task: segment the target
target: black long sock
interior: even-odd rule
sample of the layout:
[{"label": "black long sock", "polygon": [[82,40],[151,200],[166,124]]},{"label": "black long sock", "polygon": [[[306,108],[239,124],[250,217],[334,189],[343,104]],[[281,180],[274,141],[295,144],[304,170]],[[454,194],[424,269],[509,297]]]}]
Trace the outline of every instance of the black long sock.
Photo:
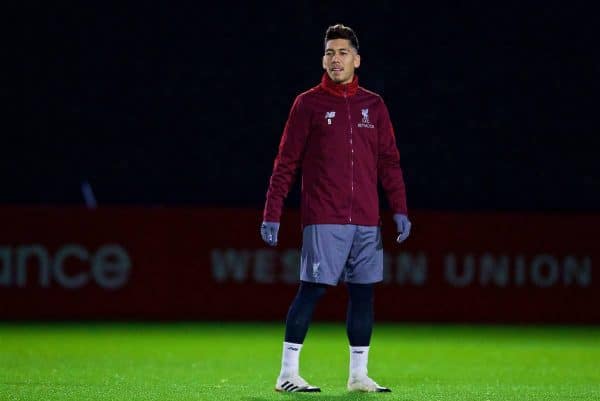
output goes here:
[{"label": "black long sock", "polygon": [[373,284],[352,284],[348,283],[349,298],[347,314],[347,335],[351,346],[369,346],[373,327],[373,298],[374,288]]},{"label": "black long sock", "polygon": [[302,281],[296,296],[289,309],[286,321],[285,341],[299,344],[303,343],[311,321],[314,309],[319,299],[325,294],[327,285],[306,282]]}]

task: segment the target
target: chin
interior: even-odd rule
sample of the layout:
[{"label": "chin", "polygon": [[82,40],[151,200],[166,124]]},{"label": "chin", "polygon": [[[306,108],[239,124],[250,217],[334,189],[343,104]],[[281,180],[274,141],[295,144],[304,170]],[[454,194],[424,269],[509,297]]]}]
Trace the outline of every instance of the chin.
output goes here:
[{"label": "chin", "polygon": [[329,75],[330,79],[334,82],[339,84],[340,83],[344,82],[344,80],[340,77],[330,74]]}]

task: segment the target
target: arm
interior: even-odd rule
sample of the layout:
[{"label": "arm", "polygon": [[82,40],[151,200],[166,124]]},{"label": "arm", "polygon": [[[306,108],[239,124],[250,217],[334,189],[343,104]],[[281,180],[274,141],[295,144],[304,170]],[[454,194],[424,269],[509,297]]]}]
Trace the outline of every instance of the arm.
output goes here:
[{"label": "arm", "polygon": [[[275,160],[273,170],[270,181],[263,213],[263,222],[278,223],[280,218],[282,212],[284,199],[288,194],[303,157],[306,141],[308,135],[310,123],[310,116],[303,104],[301,95],[296,99],[292,107],[281,138],[278,154]],[[270,242],[263,234],[263,239],[271,245],[275,245],[277,241],[277,234],[278,224],[276,229],[271,232],[272,238]]]},{"label": "arm", "polygon": [[391,208],[394,214],[407,214],[406,194],[402,171],[400,165],[400,158],[396,143],[394,131],[389,116],[387,108],[382,101],[382,111],[378,125],[379,129],[378,154],[378,163],[377,167],[379,179],[387,196]]},{"label": "arm", "polygon": [[379,124],[378,159],[378,176],[386,193],[390,206],[393,212],[393,218],[397,226],[398,237],[396,242],[401,243],[410,235],[411,223],[407,217],[408,211],[407,212],[406,194],[402,171],[400,165],[400,158],[396,143],[394,131],[389,117],[389,113],[384,103],[382,101],[382,111]]}]

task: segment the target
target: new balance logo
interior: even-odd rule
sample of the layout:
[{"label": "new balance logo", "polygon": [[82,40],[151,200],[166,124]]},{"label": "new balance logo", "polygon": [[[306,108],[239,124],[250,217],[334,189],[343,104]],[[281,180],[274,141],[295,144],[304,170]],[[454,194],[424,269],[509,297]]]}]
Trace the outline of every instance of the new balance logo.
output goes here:
[{"label": "new balance logo", "polygon": [[328,111],[330,112],[326,112],[325,117],[328,123],[328,125],[330,125],[332,124],[332,120],[335,116],[336,115],[335,111]]}]

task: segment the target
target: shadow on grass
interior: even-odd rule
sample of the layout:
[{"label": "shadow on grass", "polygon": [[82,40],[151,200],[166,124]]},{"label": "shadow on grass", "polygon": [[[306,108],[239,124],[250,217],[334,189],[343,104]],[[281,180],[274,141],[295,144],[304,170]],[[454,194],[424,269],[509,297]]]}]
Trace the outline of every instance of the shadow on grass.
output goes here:
[{"label": "shadow on grass", "polygon": [[[378,399],[383,400],[385,399],[390,400],[413,401],[407,398],[400,398],[392,392],[393,393],[350,393],[339,395],[328,395],[321,393],[283,393],[279,394],[282,401],[310,400],[329,401],[354,400],[373,400]],[[273,398],[251,397],[245,397],[240,399],[243,401],[269,401]]]}]

